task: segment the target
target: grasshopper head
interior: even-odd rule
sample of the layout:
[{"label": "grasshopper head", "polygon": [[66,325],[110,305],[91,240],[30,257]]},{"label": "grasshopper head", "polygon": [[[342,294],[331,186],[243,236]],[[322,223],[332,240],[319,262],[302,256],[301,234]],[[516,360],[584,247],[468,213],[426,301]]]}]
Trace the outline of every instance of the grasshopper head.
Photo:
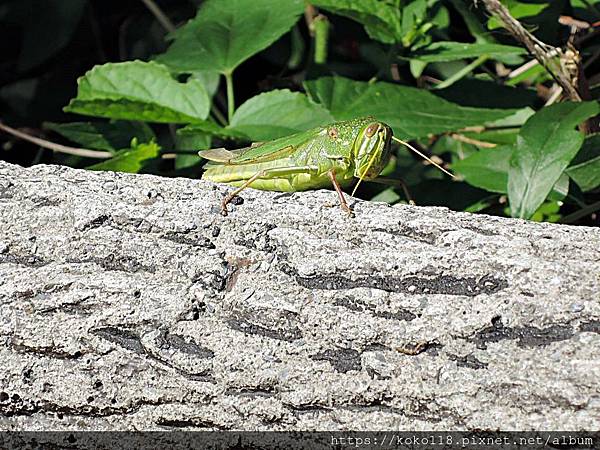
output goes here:
[{"label": "grasshopper head", "polygon": [[363,127],[360,131],[354,142],[353,149],[353,155],[355,166],[354,175],[356,178],[369,180],[377,177],[383,169],[389,160],[391,152],[391,147],[392,129],[387,125],[380,122],[372,122]]}]

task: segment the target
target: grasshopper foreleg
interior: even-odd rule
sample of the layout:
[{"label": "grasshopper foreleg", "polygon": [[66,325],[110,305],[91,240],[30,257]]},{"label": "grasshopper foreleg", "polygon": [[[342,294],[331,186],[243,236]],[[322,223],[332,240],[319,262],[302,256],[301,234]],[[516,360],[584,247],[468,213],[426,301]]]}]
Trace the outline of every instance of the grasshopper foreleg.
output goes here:
[{"label": "grasshopper foreleg", "polygon": [[337,193],[342,210],[346,212],[350,217],[354,217],[354,214],[352,210],[348,205],[345,199],[344,194],[339,184],[336,179],[335,174],[333,170],[329,170],[327,173],[331,181],[333,186]]}]

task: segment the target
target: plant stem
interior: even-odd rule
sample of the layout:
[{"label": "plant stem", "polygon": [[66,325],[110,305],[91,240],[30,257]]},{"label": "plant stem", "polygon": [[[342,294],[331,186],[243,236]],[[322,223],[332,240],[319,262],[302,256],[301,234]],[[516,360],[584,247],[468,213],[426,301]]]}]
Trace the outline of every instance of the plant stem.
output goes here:
[{"label": "plant stem", "polygon": [[440,83],[435,86],[434,89],[442,89],[448,87],[461,79],[467,75],[490,58],[486,55],[482,55],[447,79]]},{"label": "plant stem", "polygon": [[148,9],[155,17],[159,23],[163,26],[164,29],[170,33],[175,32],[176,28],[172,22],[160,8],[153,0],[142,0],[142,1]]},{"label": "plant stem", "polygon": [[330,28],[330,24],[326,16],[319,14],[313,19],[312,25],[314,32],[315,45],[314,62],[317,64],[326,64],[328,53],[328,43]]},{"label": "plant stem", "polygon": [[211,108],[211,112],[213,115],[216,121],[222,126],[226,126],[227,124],[227,120],[223,114],[214,103]]},{"label": "plant stem", "polygon": [[70,147],[48,141],[44,139],[38,138],[22,132],[1,123],[0,124],[0,130],[19,138],[35,144],[47,149],[63,153],[82,157],[93,158],[99,158],[106,159],[114,156],[113,154],[107,151],[100,151],[80,148]]},{"label": "plant stem", "polygon": [[589,205],[582,209],[571,214],[566,216],[559,220],[559,223],[567,224],[572,223],[597,211],[600,210],[600,202],[596,202],[590,205]]},{"label": "plant stem", "polygon": [[450,133],[450,137],[457,141],[463,142],[464,143],[474,145],[483,148],[493,148],[497,147],[497,144],[483,141],[467,137],[461,134],[455,133]]},{"label": "plant stem", "polygon": [[[0,122],[0,130],[1,130],[20,139],[30,142],[46,149],[52,150],[57,152],[76,156],[89,158],[108,159],[115,156],[112,152],[72,147],[59,144],[27,134],[6,125]],[[172,159],[176,156],[176,152],[174,152],[161,154],[161,159]],[[40,157],[36,156],[36,160]]]},{"label": "plant stem", "polygon": [[228,121],[230,124],[235,110],[234,90],[232,72],[227,72],[223,74],[225,75],[227,91],[228,113]]}]

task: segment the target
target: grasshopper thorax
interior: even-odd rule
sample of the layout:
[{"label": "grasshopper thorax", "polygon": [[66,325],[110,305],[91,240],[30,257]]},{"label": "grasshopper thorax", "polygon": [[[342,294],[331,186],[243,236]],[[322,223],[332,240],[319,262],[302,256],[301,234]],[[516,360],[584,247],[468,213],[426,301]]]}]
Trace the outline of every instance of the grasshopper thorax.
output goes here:
[{"label": "grasshopper thorax", "polygon": [[374,121],[363,126],[360,130],[354,142],[353,146],[352,155],[354,163],[354,177],[361,179],[373,179],[377,177],[388,162],[391,154],[391,145],[392,131],[390,127],[384,123]]}]

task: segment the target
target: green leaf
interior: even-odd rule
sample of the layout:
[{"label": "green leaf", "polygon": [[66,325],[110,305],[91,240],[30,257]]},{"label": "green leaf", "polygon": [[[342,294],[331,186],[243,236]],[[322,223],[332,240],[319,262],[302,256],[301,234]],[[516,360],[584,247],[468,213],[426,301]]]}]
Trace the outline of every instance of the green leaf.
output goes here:
[{"label": "green leaf", "polygon": [[551,78],[551,77],[544,67],[539,64],[537,64],[532,67],[526,70],[519,75],[516,76],[505,81],[505,86],[517,86],[526,81],[528,82],[525,84],[534,84],[541,83]]},{"label": "green leaf", "polygon": [[[501,145],[515,145],[520,129],[520,127],[536,112],[528,106],[519,110],[514,114],[505,118],[485,124],[487,130],[479,132],[473,132],[461,131],[461,135],[474,139]],[[524,96],[527,92],[518,91],[513,93],[505,92],[506,96],[510,94],[515,95]],[[494,100],[490,100],[490,103],[494,104]],[[491,98],[495,95],[490,94]]]},{"label": "green leaf", "polygon": [[557,181],[554,185],[546,200],[553,201],[561,201],[565,199],[565,197],[569,194],[570,180],[569,176],[563,172]]},{"label": "green leaf", "polygon": [[110,63],[95,67],[78,80],[78,94],[65,109],[65,111],[86,115],[119,119],[167,123],[188,123],[203,120],[208,116],[210,105],[209,99],[203,84],[194,78],[185,83],[180,83],[172,78],[167,68],[154,62],[133,61],[121,63]]},{"label": "green leaf", "polygon": [[226,127],[222,127],[213,122],[206,121],[191,124],[177,130],[177,134],[183,137],[188,134],[193,135],[200,133],[204,133],[225,139],[229,139],[250,141],[251,139],[243,133],[237,131],[237,130]]},{"label": "green leaf", "polygon": [[419,79],[422,75],[424,71],[428,64],[421,61],[414,59],[416,60],[410,60],[409,63],[409,67],[411,74],[415,79]]},{"label": "green leaf", "polygon": [[200,150],[205,150],[211,148],[212,136],[208,133],[199,131],[194,133],[189,132],[185,133],[178,133],[176,142],[178,151],[175,160],[175,167],[177,170],[191,167],[200,163],[201,161],[197,153]]},{"label": "green leaf", "polygon": [[330,113],[322,106],[311,101],[305,94],[283,90],[274,90],[254,97],[248,100],[237,109],[228,128],[247,135],[254,141],[261,141],[274,139],[306,130],[335,121]]},{"label": "green leaf", "polygon": [[508,193],[512,217],[527,218],[532,216],[545,199],[563,172],[577,153],[584,140],[582,133],[574,130],[575,126],[598,113],[600,109],[598,103],[592,102],[584,103],[565,103],[553,105],[543,109],[530,118],[521,129],[510,162],[508,185]]},{"label": "green leaf", "polygon": [[402,41],[402,18],[400,8],[389,3],[384,0],[309,0],[313,5],[331,12],[351,18],[362,24],[370,37],[384,43],[391,44]]},{"label": "green leaf", "polygon": [[590,22],[594,22],[600,19],[600,0],[571,0],[571,5],[573,9],[573,17]]},{"label": "green leaf", "polygon": [[382,202],[390,204],[394,204],[401,200],[402,198],[395,190],[394,188],[388,188],[373,196],[369,201],[376,202]]},{"label": "green leaf", "polygon": [[462,175],[468,183],[476,187],[484,189],[491,192],[502,193],[506,193],[510,158],[512,153],[512,147],[508,146],[503,146],[491,149],[483,149],[462,160],[455,162],[452,166],[453,170]]},{"label": "green leaf", "polygon": [[254,97],[248,100],[237,109],[229,126],[225,127],[220,127],[215,123],[207,121],[190,125],[177,132],[182,135],[202,132],[223,138],[252,141],[264,141],[278,138],[333,122],[334,118],[322,105],[314,103],[305,94],[283,90],[274,90]]},{"label": "green leaf", "polygon": [[212,98],[216,93],[218,89],[220,80],[220,74],[215,71],[198,71],[191,74],[191,78],[200,81],[203,85],[210,98]]},{"label": "green leaf", "polygon": [[470,78],[460,80],[445,89],[437,90],[435,94],[451,102],[454,102],[464,106],[494,108],[520,108],[535,105],[538,100],[536,91],[532,89],[527,89],[520,87],[511,87],[499,84],[493,81]]},{"label": "green leaf", "polygon": [[[508,175],[510,168],[510,160],[514,147],[508,146],[501,146],[491,149],[482,149],[462,160],[460,160],[452,164],[453,170],[463,176],[466,182],[476,187],[492,192],[503,194],[507,194]],[[568,194],[569,188],[569,179],[566,175],[560,177],[553,186],[548,198],[556,201],[561,200]]]},{"label": "green leaf", "polygon": [[461,132],[462,135],[469,138],[499,145],[512,145],[516,143],[517,138],[519,130],[516,128],[509,128],[505,129],[499,129],[480,132]]},{"label": "green leaf", "polygon": [[467,29],[478,43],[491,43],[495,42],[494,37],[485,29],[475,11],[469,4],[464,2],[464,0],[450,0],[451,3],[456,10],[462,17]]},{"label": "green leaf", "polygon": [[61,123],[44,123],[44,128],[55,132],[85,148],[101,150],[105,150],[113,152],[128,147],[134,137],[141,143],[149,142],[156,137],[150,127],[145,124],[125,121],[116,121],[114,122],[83,122]]},{"label": "green leaf", "polygon": [[[542,11],[548,7],[548,3],[542,3],[538,2],[534,3],[530,3],[520,2],[516,0],[505,0],[502,2],[507,8],[513,17],[517,19],[539,15]],[[495,17],[491,17],[488,23],[488,29],[494,29],[500,28],[504,25]]]},{"label": "green leaf", "polygon": [[298,24],[292,28],[290,35],[290,53],[289,58],[286,65],[288,69],[293,70],[297,69],[301,66],[304,56],[306,48],[306,44],[298,26]]},{"label": "green leaf", "polygon": [[[543,42],[555,42],[559,37],[559,32],[564,31],[565,27],[559,24],[559,16],[566,11],[566,6],[567,0],[502,0],[512,16],[517,19],[539,39]],[[503,23],[494,16],[489,19],[488,28],[492,30],[503,27]]]},{"label": "green leaf", "polygon": [[495,58],[505,55],[518,55],[525,54],[526,50],[522,47],[485,43],[476,43],[470,44],[455,42],[436,42],[408,55],[409,59],[416,59],[423,62],[444,62],[470,58],[474,58],[485,55]]},{"label": "green leaf", "polygon": [[355,81],[340,77],[328,77],[306,82],[305,87],[311,98],[325,106],[336,120],[343,120],[372,115],[390,125],[399,138],[412,139],[484,124],[515,114],[515,109],[491,109],[463,107],[445,100],[425,90],[383,82],[370,83]]},{"label": "green leaf", "polygon": [[116,156],[106,161],[87,167],[90,170],[109,171],[133,173],[138,173],[143,166],[145,161],[157,157],[160,151],[160,147],[154,142],[138,144],[134,138],[129,149],[120,151]]},{"label": "green leaf", "polygon": [[[535,111],[529,107],[524,107],[526,108],[519,109],[513,114],[501,119],[486,123],[486,127],[491,128],[501,128],[520,127],[526,123],[528,119],[534,115]],[[519,93],[518,95],[523,95]]]},{"label": "green leaf", "polygon": [[566,172],[573,181],[580,187],[582,191],[587,192],[595,189],[600,186],[600,134],[596,134],[587,137],[581,149],[570,165]]},{"label": "green leaf", "polygon": [[[480,16],[481,11],[485,8],[472,8],[473,4],[462,0],[450,0],[455,10],[461,15],[466,27],[474,38],[477,43],[485,43],[492,44],[497,43],[497,39],[492,35],[482,23]],[[501,55],[496,58],[501,62],[508,65],[513,65],[522,64],[523,62],[521,57],[514,55]]]},{"label": "green leaf", "polygon": [[253,55],[266,48],[292,28],[304,10],[304,1],[297,0],[206,0],[199,10],[197,16],[173,34],[174,42],[165,54],[159,56],[157,60],[166,64],[181,72],[189,72],[201,70],[214,70],[223,73],[231,73],[240,64]]},{"label": "green leaf", "polygon": [[362,24],[370,37],[386,44],[401,44],[405,47],[408,47],[422,37],[437,24],[444,24],[444,14],[440,12],[439,2],[434,0],[413,0],[407,1],[385,0],[308,0],[315,6],[352,19]]},{"label": "green leaf", "polygon": [[532,214],[531,220],[537,222],[549,222],[554,223],[559,221],[561,217],[560,210],[560,203],[557,201],[548,201],[543,203],[533,215]]}]

